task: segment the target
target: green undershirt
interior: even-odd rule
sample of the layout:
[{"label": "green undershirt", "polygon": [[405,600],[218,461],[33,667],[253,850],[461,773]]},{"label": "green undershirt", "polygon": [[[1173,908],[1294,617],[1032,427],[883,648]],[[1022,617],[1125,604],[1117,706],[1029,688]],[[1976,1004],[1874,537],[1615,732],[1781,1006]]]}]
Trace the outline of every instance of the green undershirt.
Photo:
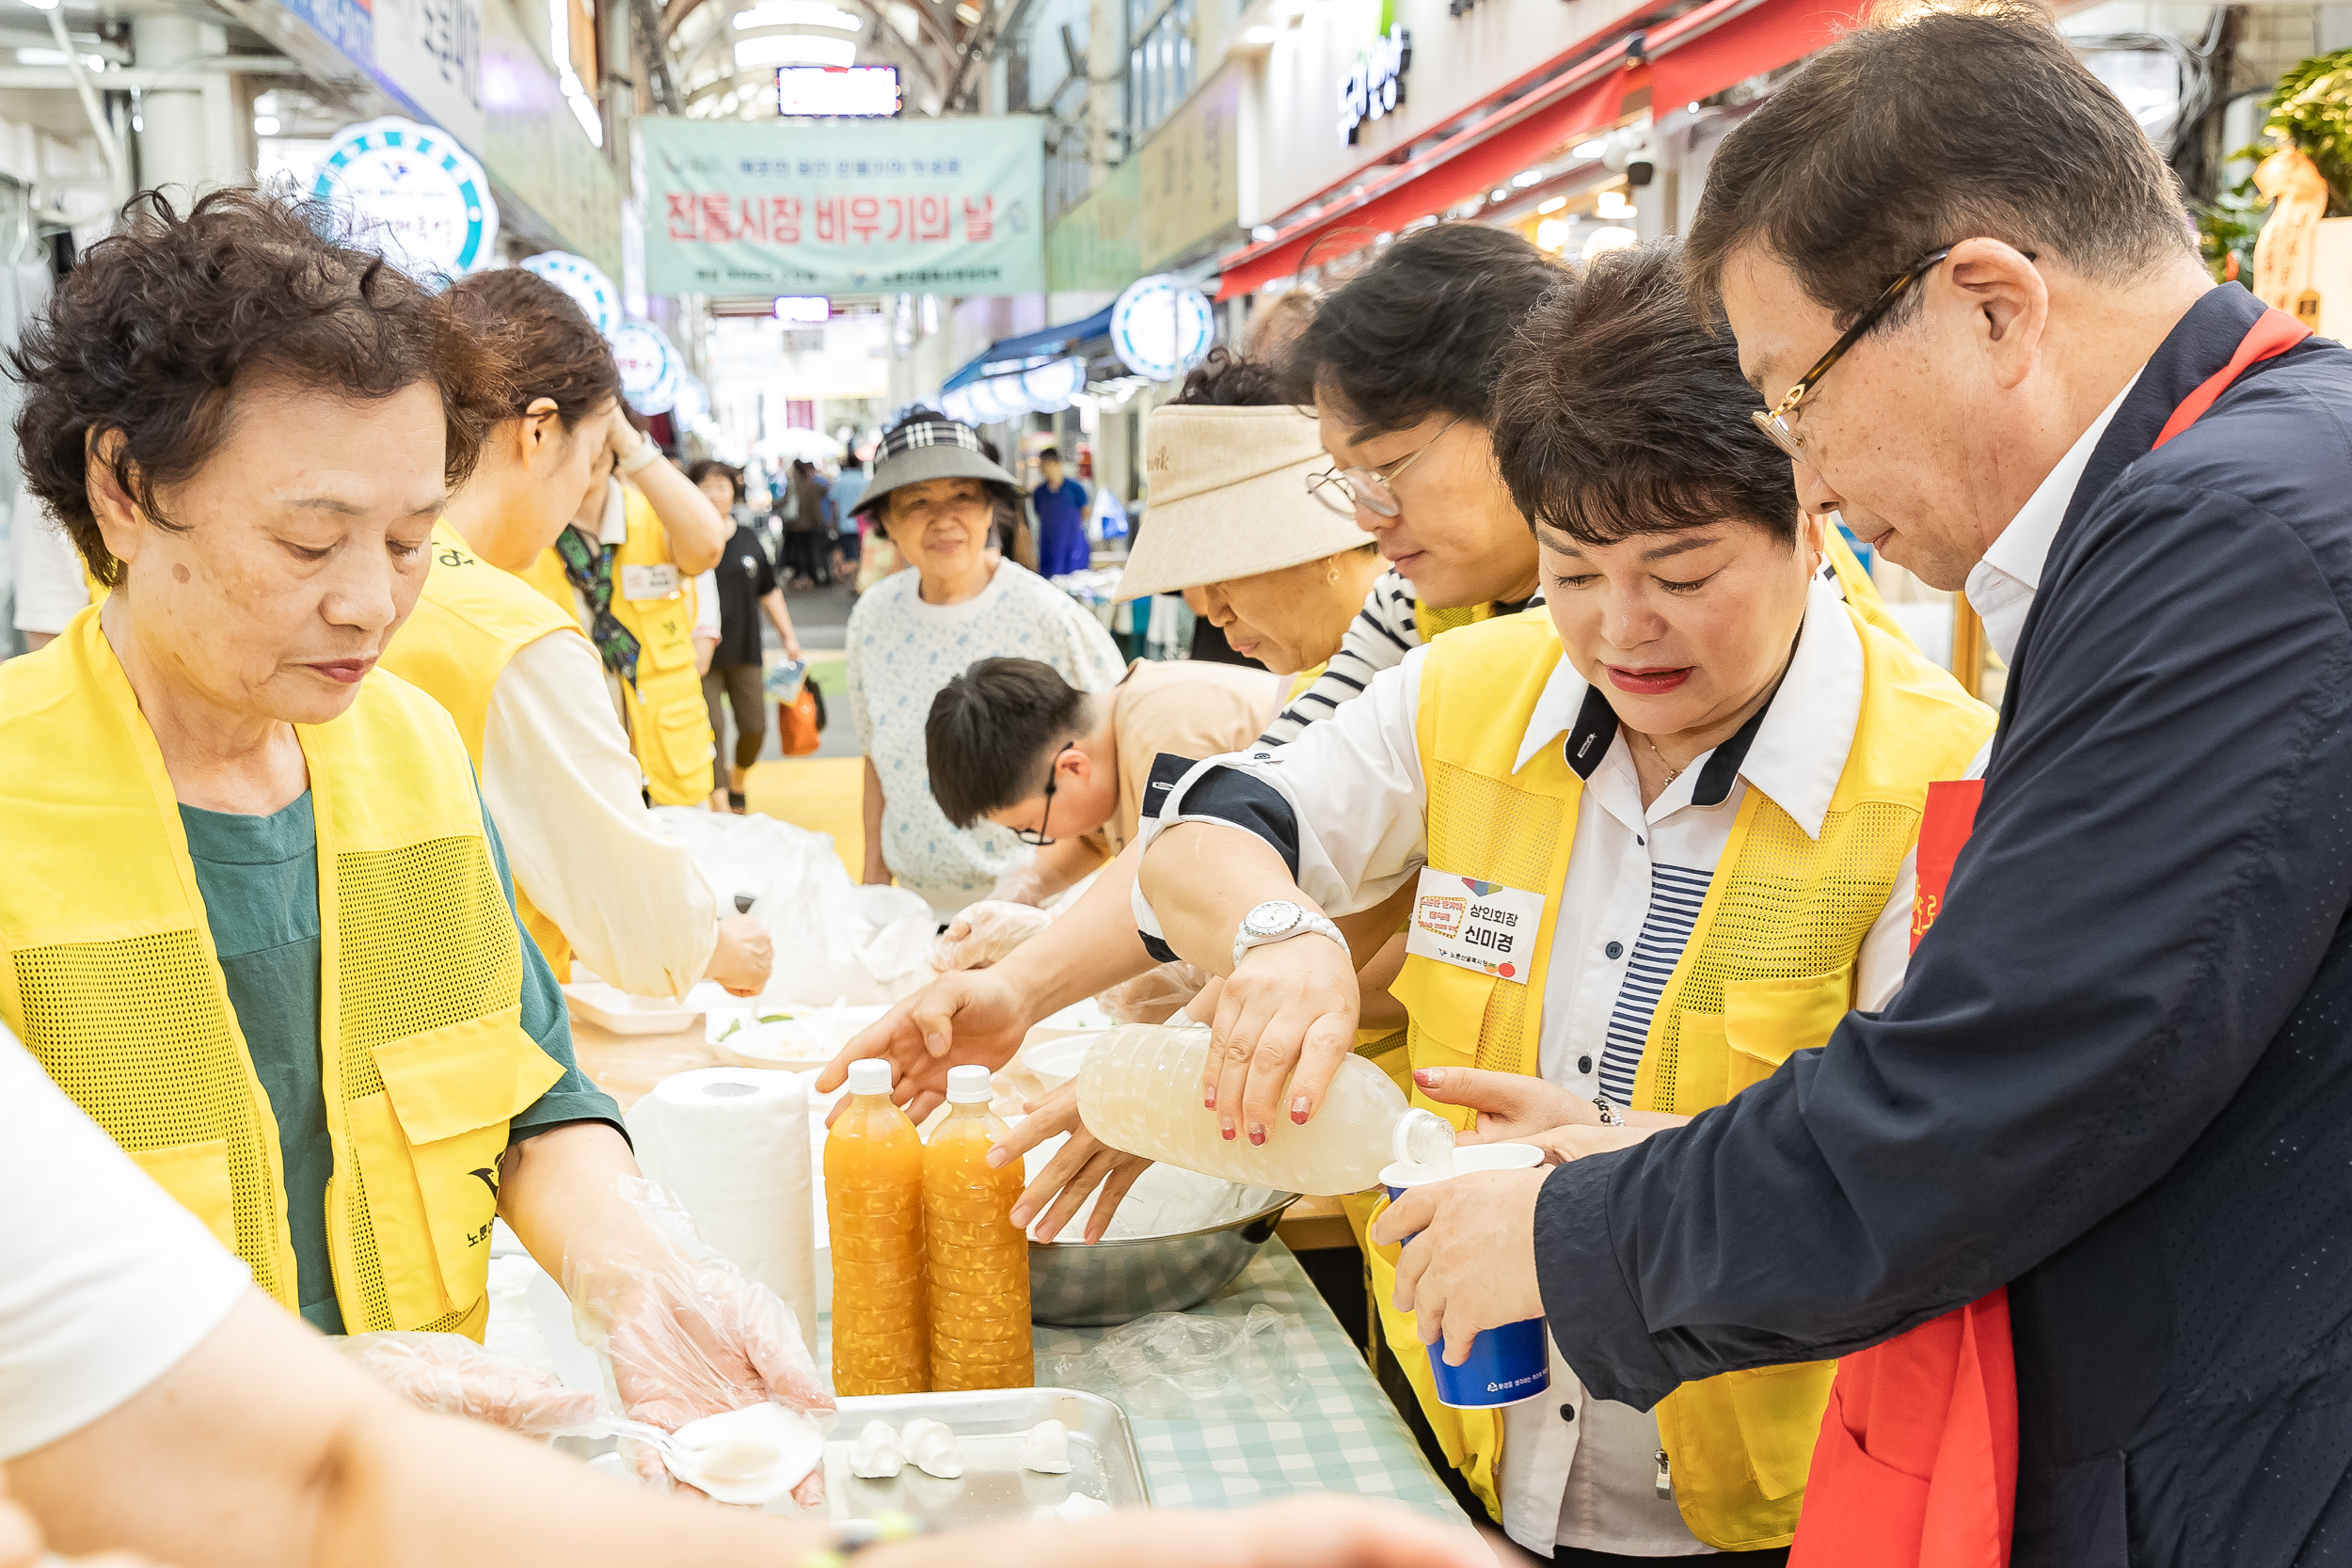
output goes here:
[{"label": "green undershirt", "polygon": [[[267,816],[219,814],[183,804],[180,807],[198,884],[219,957],[231,1006],[278,1125],[302,1316],[328,1335],[345,1332],[330,1270],[325,1193],[335,1164],[326,1117],[319,1023],[322,948],[312,800],[307,791],[290,806]],[[511,1124],[510,1142],[570,1122],[599,1119],[622,1128],[618,1108],[575,1065],[563,993],[536,943],[517,927],[525,963],[520,1023],[564,1075]],[[500,841],[485,814],[483,824],[511,910],[513,885]]]}]

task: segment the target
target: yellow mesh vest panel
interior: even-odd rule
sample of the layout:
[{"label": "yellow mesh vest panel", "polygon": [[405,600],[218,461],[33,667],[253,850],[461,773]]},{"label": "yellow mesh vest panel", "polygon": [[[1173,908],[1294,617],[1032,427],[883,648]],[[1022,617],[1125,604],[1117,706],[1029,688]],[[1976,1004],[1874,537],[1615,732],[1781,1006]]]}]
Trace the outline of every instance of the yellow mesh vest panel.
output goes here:
[{"label": "yellow mesh vest panel", "polygon": [[[628,538],[614,552],[612,613],[640,642],[636,682],[622,682],[628,728],[654,805],[700,805],[712,791],[715,746],[691,643],[696,607],[693,580],[684,578],[678,591],[666,598],[632,601],[624,596],[621,574],[624,566],[668,564],[672,559],[666,532],[646,499],[632,487],[627,491]],[[577,602],[556,552],[550,547],[521,577],[527,584],[572,615]]]},{"label": "yellow mesh vest panel", "polygon": [[[348,1326],[481,1329],[490,1191],[457,1169],[462,1160],[493,1166],[509,1119],[562,1073],[519,1028],[519,947],[490,863],[469,770],[447,714],[390,674],[372,674],[342,719],[296,731],[309,767],[319,834],[323,1083],[336,1169],[328,1190],[328,1241],[337,1291]],[[263,1289],[292,1308],[297,1281],[285,1225],[276,1124],[228,1004],[167,775],[93,612],[71,626],[56,656],[0,667],[0,840],[24,847],[18,877],[0,881],[0,1011],[53,1077],[167,1187],[233,1243]],[[390,1193],[405,1226],[379,1235],[376,1196]],[[403,1104],[393,1106],[384,1080],[397,1070]],[[354,1116],[356,1103],[371,1098],[380,1116]],[[36,759],[75,758],[71,772]]]},{"label": "yellow mesh vest panel", "polygon": [[[1637,1085],[1637,1102],[1692,1114],[1766,1076],[1791,1050],[1821,1044],[1848,1006],[1858,943],[1878,916],[1914,835],[1927,782],[1959,776],[1991,731],[1994,717],[1896,635],[1879,629],[1857,609],[1851,614],[1864,647],[1865,694],[1855,740],[1818,844],[1759,792],[1749,792],[1689,945],[1660,1006]],[[1413,1012],[1412,1059],[1537,1070],[1536,1024],[1579,789],[1552,746],[1511,772],[1535,699],[1560,656],[1535,610],[1445,639],[1422,667],[1421,744],[1428,792],[1429,864],[1548,895],[1544,941],[1525,988],[1410,958],[1395,990]],[[1684,1520],[1701,1541],[1720,1547],[1759,1549],[1789,1540],[1831,1372],[1829,1363],[1730,1374],[1682,1387],[1658,1409]],[[1492,1417],[1447,1411],[1443,1440],[1484,1498],[1500,1460],[1501,1423]],[[1392,1311],[1387,1338],[1402,1357],[1416,1338]],[[1559,851],[1539,874],[1547,840]]]},{"label": "yellow mesh vest panel", "polygon": [[[381,665],[427,692],[450,711],[479,775],[488,707],[499,677],[519,649],[544,636],[565,632],[580,636],[577,619],[518,577],[481,561],[446,521],[437,522],[432,542],[433,564],[414,612],[387,649]],[[561,981],[570,977],[572,948],[561,930],[537,909],[518,879],[516,889],[517,913]],[[568,603],[572,592],[558,569],[557,579]]]}]

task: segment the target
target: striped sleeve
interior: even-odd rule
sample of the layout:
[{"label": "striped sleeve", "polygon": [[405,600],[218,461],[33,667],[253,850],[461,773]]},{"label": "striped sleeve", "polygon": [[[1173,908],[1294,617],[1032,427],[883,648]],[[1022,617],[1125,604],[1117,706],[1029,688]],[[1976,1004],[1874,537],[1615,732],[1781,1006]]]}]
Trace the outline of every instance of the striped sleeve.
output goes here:
[{"label": "striped sleeve", "polygon": [[1296,738],[1309,725],[1328,718],[1343,705],[1359,696],[1375,673],[1401,663],[1407,652],[1421,644],[1411,586],[1392,569],[1376,579],[1359,613],[1320,678],[1286,706],[1260,738],[1259,745],[1283,745]]}]

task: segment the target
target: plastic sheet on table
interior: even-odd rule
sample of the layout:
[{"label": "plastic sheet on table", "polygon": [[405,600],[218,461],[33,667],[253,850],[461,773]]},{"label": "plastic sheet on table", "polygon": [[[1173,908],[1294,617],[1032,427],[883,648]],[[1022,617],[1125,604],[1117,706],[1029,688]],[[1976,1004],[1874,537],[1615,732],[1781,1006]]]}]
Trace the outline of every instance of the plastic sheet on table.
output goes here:
[{"label": "plastic sheet on table", "polygon": [[1052,1357],[1051,1381],[1057,1386],[1085,1388],[1115,1399],[1133,1416],[1155,1419],[1251,1413],[1270,1418],[1290,1413],[1310,1391],[1288,1349],[1288,1335],[1305,1328],[1300,1320],[1260,1303],[1240,1320],[1197,1313],[1153,1313],[1109,1330],[1083,1353]]}]

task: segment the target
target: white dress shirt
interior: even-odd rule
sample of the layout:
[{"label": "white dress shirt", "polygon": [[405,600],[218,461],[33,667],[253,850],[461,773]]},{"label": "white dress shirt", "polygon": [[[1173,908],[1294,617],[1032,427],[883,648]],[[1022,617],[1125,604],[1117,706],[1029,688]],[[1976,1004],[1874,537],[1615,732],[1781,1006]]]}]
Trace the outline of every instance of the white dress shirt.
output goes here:
[{"label": "white dress shirt", "polygon": [[[1864,682],[1862,645],[1832,577],[1813,582],[1795,655],[1724,795],[1708,805],[1693,801],[1711,752],[1694,760],[1645,808],[1627,737],[1618,731],[1582,788],[1538,1016],[1541,1076],[1584,1099],[1601,1092],[1604,1050],[1645,927],[1663,920],[1692,877],[1712,877],[1748,788],[1757,788],[1817,838],[1857,730]],[[1185,775],[1144,836],[1175,820],[1219,820],[1185,812],[1186,793],[1215,765],[1238,768],[1278,787],[1298,816],[1300,889],[1330,913],[1373,908],[1426,864],[1426,794],[1416,731],[1424,646],[1373,679],[1364,694],[1280,748],[1260,748],[1200,764]],[[1588,1395],[1551,1346],[1551,1390],[1503,1412],[1502,1522],[1511,1537],[1543,1553],[1559,1544],[1639,1557],[1706,1553],[1671,1501],[1655,1496],[1657,1429],[1653,1417]],[[1915,863],[1909,853],[1859,953],[1855,1006],[1875,1010],[1898,990],[1908,960]],[[1590,686],[1564,657],[1539,698],[1518,752],[1518,766],[1576,728]],[[1137,890],[1136,913],[1147,933],[1160,929]]]},{"label": "white dress shirt", "polygon": [[2136,386],[2139,372],[2134,376],[2079,436],[1968,574],[1963,591],[1983,625],[1987,639],[2005,663],[2011,662],[2019,635],[2036,593],[2047,556],[2090,459],[2120,407]]},{"label": "white dress shirt", "polygon": [[588,640],[560,632],[539,638],[516,652],[496,681],[488,706],[483,749],[482,789],[517,885],[568,938],[580,961],[608,982],[636,995],[680,996],[703,975],[716,944],[717,898],[686,847],[667,836],[643,797],[643,772],[604,695],[606,672]]}]

